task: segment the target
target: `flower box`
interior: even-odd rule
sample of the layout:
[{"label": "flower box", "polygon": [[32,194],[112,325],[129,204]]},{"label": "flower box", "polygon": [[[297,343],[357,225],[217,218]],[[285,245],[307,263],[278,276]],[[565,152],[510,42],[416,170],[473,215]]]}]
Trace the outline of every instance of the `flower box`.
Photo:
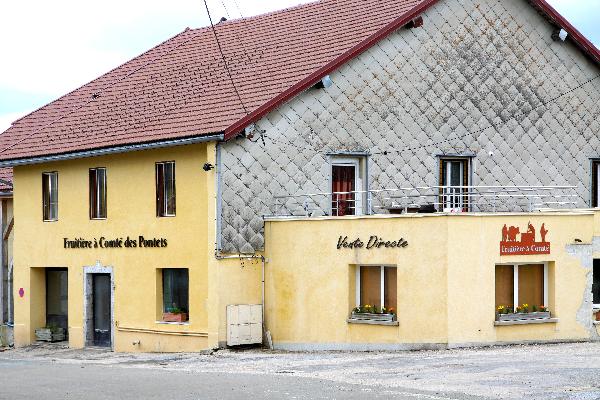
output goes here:
[{"label": "flower box", "polygon": [[551,313],[548,311],[544,312],[539,312],[517,313],[501,314],[497,314],[496,321],[509,321],[532,320],[547,319],[551,318]]},{"label": "flower box", "polygon": [[396,318],[395,314],[391,314],[369,313],[362,313],[352,312],[351,317],[351,319],[360,320],[383,321],[387,321],[391,322],[396,320]]},{"label": "flower box", "polygon": [[186,313],[176,313],[166,312],[164,313],[163,314],[163,321],[166,322],[184,322],[188,321],[188,314]]}]

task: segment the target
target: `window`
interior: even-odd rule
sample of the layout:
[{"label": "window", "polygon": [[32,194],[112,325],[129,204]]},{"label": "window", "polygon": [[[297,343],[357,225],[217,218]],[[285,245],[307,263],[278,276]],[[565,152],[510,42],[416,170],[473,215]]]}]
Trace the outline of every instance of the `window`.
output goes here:
[{"label": "window", "polygon": [[450,212],[467,211],[469,207],[466,186],[469,186],[469,159],[463,158],[449,158],[440,160],[440,182],[442,187],[440,190],[441,197],[440,201],[443,211]]},{"label": "window", "polygon": [[331,171],[331,178],[332,185],[331,187],[332,197],[331,216],[360,215],[363,213],[363,201],[364,193],[355,193],[358,192],[364,192],[360,158],[334,158],[332,162]]},{"label": "window", "polygon": [[519,265],[496,265],[495,270],[495,302],[496,308],[503,306],[511,308],[515,311],[518,305],[528,304],[531,311],[534,307],[548,306],[548,267],[544,264],[521,264]]},{"label": "window", "polygon": [[48,172],[42,174],[42,185],[43,207],[43,221],[56,221],[58,218],[58,172]]},{"label": "window", "polygon": [[156,163],[156,199],[157,215],[158,217],[175,216],[176,210],[175,176],[175,161],[163,162]]},{"label": "window", "polygon": [[396,267],[382,266],[358,266],[356,274],[356,303],[358,307],[369,305],[381,310],[382,304],[388,311],[392,310],[395,311],[397,304],[397,278]]},{"label": "window", "polygon": [[90,219],[103,219],[107,217],[106,192],[106,168],[95,168],[89,170],[89,183],[90,205]]},{"label": "window", "polygon": [[163,300],[163,313],[188,313],[188,294],[189,290],[188,273],[188,269],[183,269],[163,269],[162,272]]},{"label": "window", "polygon": [[593,300],[594,308],[600,308],[600,259],[593,259],[593,281],[592,286]]},{"label": "window", "polygon": [[591,207],[600,207],[600,190],[599,192],[600,184],[600,160],[594,160],[591,167],[592,169],[592,180]]}]

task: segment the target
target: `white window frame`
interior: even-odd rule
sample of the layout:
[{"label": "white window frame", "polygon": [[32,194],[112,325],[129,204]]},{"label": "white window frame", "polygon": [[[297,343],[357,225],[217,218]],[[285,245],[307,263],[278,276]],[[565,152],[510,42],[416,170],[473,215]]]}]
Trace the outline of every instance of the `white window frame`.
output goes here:
[{"label": "white window frame", "polygon": [[363,201],[363,197],[365,189],[363,185],[363,180],[360,176],[361,169],[360,166],[360,157],[334,157],[331,162],[330,171],[330,186],[331,193],[330,209],[331,216],[334,212],[333,205],[333,166],[353,166],[355,169],[355,183],[354,181],[355,193],[354,202],[354,215],[359,216],[364,214]]},{"label": "white window frame", "polygon": [[543,265],[543,296],[544,306],[548,307],[549,296],[548,295],[548,262],[523,262],[519,263],[513,263],[495,264],[495,268],[496,266],[509,265],[513,265],[513,312],[516,313],[516,309],[518,305],[519,294],[518,267],[522,265]]},{"label": "white window frame", "polygon": [[362,265],[357,265],[355,273],[355,288],[356,286],[355,298],[356,308],[361,306],[364,304],[360,304],[360,298],[361,282],[360,275],[362,267],[380,267],[380,303],[382,307],[384,307],[385,301],[385,268],[397,268],[397,265],[368,265],[364,264]]},{"label": "white window frame", "polygon": [[[467,167],[470,163],[469,158],[442,158],[441,161],[445,167],[446,176],[442,177],[442,186],[445,186],[443,190],[444,196],[444,212],[462,212],[465,208],[463,198],[463,179],[464,175],[465,159],[467,160]],[[452,175],[452,168],[449,168],[453,162],[459,163],[460,167],[459,172],[460,184],[458,192],[459,192],[458,196],[459,200],[456,204],[451,200],[458,195],[451,193],[456,189],[449,189],[454,187],[450,184]],[[445,178],[446,185],[444,185],[444,178]],[[454,207],[447,207],[448,204]]]}]

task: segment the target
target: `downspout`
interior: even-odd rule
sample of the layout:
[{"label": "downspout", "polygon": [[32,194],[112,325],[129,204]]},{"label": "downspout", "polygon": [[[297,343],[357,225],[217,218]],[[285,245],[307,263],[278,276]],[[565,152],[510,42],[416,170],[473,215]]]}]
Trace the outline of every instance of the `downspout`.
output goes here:
[{"label": "downspout", "polygon": [[8,301],[8,320],[7,325],[9,326],[13,326],[15,325],[15,321],[13,321],[12,308],[13,304],[12,291],[13,280],[12,275],[12,270],[14,269],[13,260],[10,260],[10,264],[8,264],[8,297],[7,295]]},{"label": "downspout", "polygon": [[13,278],[12,280],[13,265],[13,261],[11,258],[8,268],[8,291],[7,295],[8,307],[8,312],[7,325],[12,327],[14,324],[12,312],[12,305],[13,303],[12,294]]}]

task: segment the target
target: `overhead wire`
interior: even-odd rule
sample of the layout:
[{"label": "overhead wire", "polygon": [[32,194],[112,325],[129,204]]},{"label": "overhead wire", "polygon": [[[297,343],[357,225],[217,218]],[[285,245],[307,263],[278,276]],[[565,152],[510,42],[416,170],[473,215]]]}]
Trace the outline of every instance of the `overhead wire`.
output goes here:
[{"label": "overhead wire", "polygon": [[212,19],[207,2],[207,0],[203,0],[211,26],[213,34],[214,34],[217,46],[220,54],[224,63],[224,66],[234,90],[246,115],[250,114],[249,113],[243,101],[237,88],[230,70],[228,63],[226,59],[222,48],[214,25]]},{"label": "overhead wire", "polygon": [[[510,122],[518,117],[514,115],[505,121],[500,121],[489,125],[476,131],[468,132],[463,135],[424,145],[399,149],[388,149],[383,151],[370,153],[373,154],[381,154],[386,155],[390,153],[396,153],[408,151],[412,151],[439,145],[446,143],[452,140],[460,140],[465,139],[469,136],[477,135],[491,128],[497,128]],[[600,75],[598,75],[565,92],[557,96],[539,104],[531,109],[527,114],[538,109],[555,102],[559,99],[592,82],[600,77]],[[520,116],[525,116],[525,111],[519,111]]]}]

